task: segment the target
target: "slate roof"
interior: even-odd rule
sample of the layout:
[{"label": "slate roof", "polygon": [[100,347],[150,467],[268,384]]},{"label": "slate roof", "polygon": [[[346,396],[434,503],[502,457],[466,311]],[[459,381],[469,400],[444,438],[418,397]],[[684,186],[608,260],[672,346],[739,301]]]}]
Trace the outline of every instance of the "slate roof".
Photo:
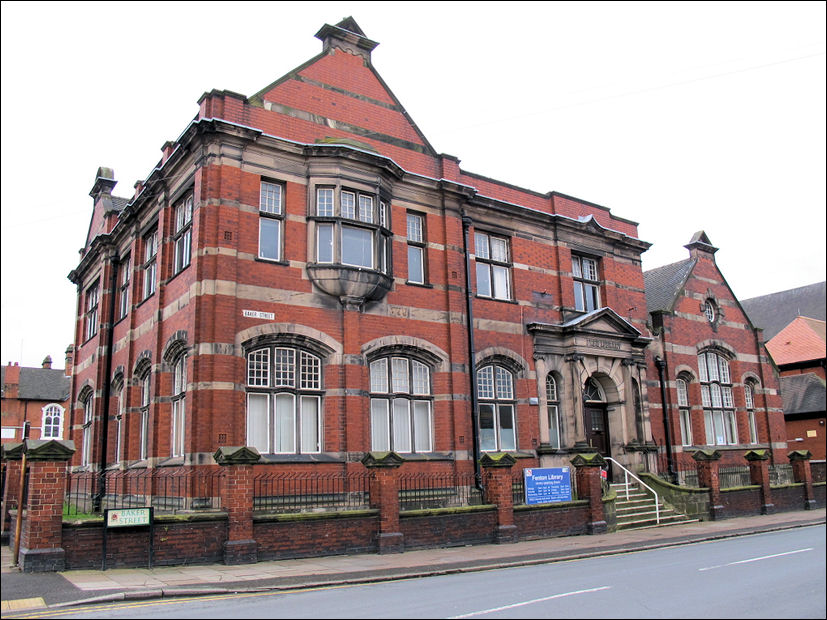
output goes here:
[{"label": "slate roof", "polygon": [[812,413],[819,413],[824,414],[827,409],[827,385],[824,380],[812,372],[798,375],[784,376],[780,377],[780,386],[785,416]]},{"label": "slate roof", "polygon": [[783,291],[740,301],[742,306],[749,316],[753,324],[764,329],[764,339],[766,343],[775,336],[798,316],[802,316],[827,321],[827,281],[814,284]]},{"label": "slate roof", "polygon": [[[35,400],[55,402],[65,401],[69,397],[70,383],[70,378],[64,374],[64,369],[53,369],[21,367],[18,392],[18,399],[23,400]],[[2,382],[5,387],[6,376],[5,367],[2,367]]]},{"label": "slate roof", "polygon": [[643,272],[648,312],[672,310],[676,299],[692,271],[696,263],[695,259],[687,259]]},{"label": "slate roof", "polygon": [[799,316],[766,343],[766,347],[772,357],[775,364],[779,366],[827,358],[827,341],[825,337],[825,321]]}]

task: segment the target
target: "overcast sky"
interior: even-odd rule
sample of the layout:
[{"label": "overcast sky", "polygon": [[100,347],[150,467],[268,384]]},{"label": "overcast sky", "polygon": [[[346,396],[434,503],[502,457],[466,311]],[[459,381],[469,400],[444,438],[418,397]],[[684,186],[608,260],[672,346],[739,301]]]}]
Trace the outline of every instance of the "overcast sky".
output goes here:
[{"label": "overcast sky", "polygon": [[39,3],[2,2],[2,31],[2,359],[36,367],[49,354],[58,368],[72,339],[77,292],[66,276],[77,265],[93,206],[89,194],[98,166],[112,167],[119,182],[114,194],[131,198],[135,181],[146,178],[159,159],[163,142],[176,139],[197,112],[197,100],[206,91],[223,88],[249,96],[322,51],[314,33],[351,15],[369,38],[380,43],[372,55],[374,66],[436,150],[459,157],[463,169],[540,192],[556,190],[611,208],[614,215],[639,222],[640,238],[655,245],[643,255],[645,270],[684,259],[693,233],[703,229],[718,250],[717,261],[735,294],[742,299],[825,281],[825,2],[602,3],[536,2],[287,2]]}]

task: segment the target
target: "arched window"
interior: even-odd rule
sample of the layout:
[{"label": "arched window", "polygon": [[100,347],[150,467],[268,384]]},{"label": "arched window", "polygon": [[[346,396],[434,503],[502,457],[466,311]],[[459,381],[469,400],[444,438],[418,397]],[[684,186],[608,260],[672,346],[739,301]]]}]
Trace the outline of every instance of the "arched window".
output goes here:
[{"label": "arched window", "polygon": [[687,377],[678,377],[676,381],[677,400],[678,404],[681,430],[681,437],[682,445],[687,446],[693,445],[693,439],[692,435],[690,407],[688,393],[688,384],[689,382]]},{"label": "arched window", "polygon": [[516,450],[516,432],[514,382],[512,372],[502,366],[493,364],[481,367],[477,372],[477,378],[479,402],[479,431],[480,449],[484,451],[495,451]]},{"label": "arched window", "polygon": [[397,356],[378,358],[370,363],[371,397],[371,449],[378,451],[391,450],[402,453],[418,453],[433,451],[432,395],[429,366],[413,358]]},{"label": "arched window", "polygon": [[148,458],[149,429],[150,407],[150,380],[151,374],[150,369],[148,366],[139,378],[140,386],[140,420],[139,443],[139,459],[144,460]]},{"label": "arched window", "polygon": [[172,451],[171,455],[174,457],[180,457],[184,455],[185,443],[186,403],[187,373],[187,354],[183,354],[178,357],[173,366],[173,386],[171,402],[172,406],[172,427],[171,439]]},{"label": "arched window", "polygon": [[704,410],[704,414],[706,441],[707,445],[730,445],[738,442],[732,391],[729,361],[721,355],[715,352],[708,351],[698,354],[699,379],[701,384],[702,403]]},{"label": "arched window", "polygon": [[321,357],[297,347],[273,345],[268,345],[250,350],[247,355],[247,445],[255,447],[262,453],[296,454],[317,453],[321,451],[322,411],[321,407],[322,387]]},{"label": "arched window", "polygon": [[546,381],[546,393],[548,417],[549,429],[549,441],[552,448],[559,449],[561,445],[560,431],[559,408],[560,399],[557,382],[553,375],[549,374]]},{"label": "arched window", "polygon": [[126,386],[122,375],[118,375],[113,382],[113,390],[117,396],[117,408],[115,418],[115,455],[114,462],[119,463],[122,457],[123,439],[124,416],[126,409]]},{"label": "arched window", "polygon": [[52,403],[42,408],[43,415],[42,418],[41,435],[41,439],[62,439],[63,418],[64,408],[58,404]]},{"label": "arched window", "polygon": [[87,466],[91,464],[93,435],[92,434],[93,413],[94,399],[94,391],[91,389],[86,389],[81,395],[80,400],[83,411],[82,434],[81,461],[81,466]]},{"label": "arched window", "polygon": [[599,383],[594,378],[588,378],[584,387],[584,398],[586,401],[597,402],[605,402],[606,400],[603,390]]},{"label": "arched window", "polygon": [[714,323],[716,318],[716,307],[715,302],[711,299],[707,299],[703,305],[703,311],[705,316],[709,323]]},{"label": "arched window", "polygon": [[755,400],[754,396],[756,388],[755,382],[749,379],[744,386],[744,391],[745,403],[747,411],[749,431],[750,435],[750,443],[754,444],[758,444],[758,436],[755,412]]}]

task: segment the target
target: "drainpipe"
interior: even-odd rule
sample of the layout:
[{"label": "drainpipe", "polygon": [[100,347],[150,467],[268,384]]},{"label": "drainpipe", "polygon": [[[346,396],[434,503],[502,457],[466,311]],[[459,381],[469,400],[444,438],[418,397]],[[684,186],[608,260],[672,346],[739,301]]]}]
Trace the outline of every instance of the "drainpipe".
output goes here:
[{"label": "drainpipe", "polygon": [[658,371],[662,405],[663,416],[665,435],[665,444],[667,459],[668,474],[670,482],[677,485],[677,474],[672,453],[672,436],[667,407],[664,373],[666,366],[666,362],[660,356],[656,356],[654,361]]},{"label": "drainpipe", "polygon": [[101,512],[102,504],[106,489],[106,475],[108,440],[109,403],[111,394],[111,377],[112,367],[116,297],[117,276],[119,263],[113,261],[110,272],[109,293],[108,324],[106,339],[105,375],[102,398],[103,405],[101,415],[101,451],[99,467],[99,486],[98,491],[93,500],[93,512]]},{"label": "drainpipe", "polygon": [[484,491],[481,471],[478,420],[478,408],[477,381],[475,369],[475,363],[476,353],[474,337],[473,294],[471,285],[472,279],[471,258],[468,250],[469,240],[469,229],[472,223],[471,219],[463,210],[461,217],[463,232],[463,249],[465,261],[466,298],[467,332],[469,360],[469,373],[471,392],[471,410],[474,472],[475,484],[476,488],[482,492]]}]

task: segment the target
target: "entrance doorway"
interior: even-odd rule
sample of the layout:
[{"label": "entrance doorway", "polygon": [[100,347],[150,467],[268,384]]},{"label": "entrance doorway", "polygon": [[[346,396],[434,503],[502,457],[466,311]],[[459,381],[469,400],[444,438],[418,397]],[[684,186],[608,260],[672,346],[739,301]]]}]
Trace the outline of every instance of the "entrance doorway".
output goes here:
[{"label": "entrance doorway", "polygon": [[609,445],[607,411],[605,405],[586,404],[585,408],[586,426],[586,439],[588,444],[603,456],[610,456]]}]

